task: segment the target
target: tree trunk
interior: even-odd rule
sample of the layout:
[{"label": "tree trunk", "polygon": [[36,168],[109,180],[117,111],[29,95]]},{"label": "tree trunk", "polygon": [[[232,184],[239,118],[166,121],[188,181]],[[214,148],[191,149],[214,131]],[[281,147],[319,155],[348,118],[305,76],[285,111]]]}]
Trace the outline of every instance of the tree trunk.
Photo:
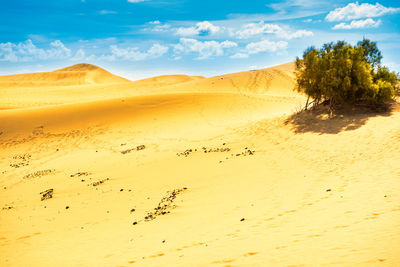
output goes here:
[{"label": "tree trunk", "polygon": [[307,111],[309,100],[310,96],[308,96],[305,107],[305,111]]}]

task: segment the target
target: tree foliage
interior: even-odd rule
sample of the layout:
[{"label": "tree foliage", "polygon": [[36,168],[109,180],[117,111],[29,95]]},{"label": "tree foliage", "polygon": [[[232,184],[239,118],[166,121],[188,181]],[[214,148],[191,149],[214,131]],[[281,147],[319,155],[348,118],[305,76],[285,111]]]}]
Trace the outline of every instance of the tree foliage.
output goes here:
[{"label": "tree foliage", "polygon": [[296,89],[300,92],[304,93],[316,103],[326,102],[330,104],[331,110],[335,104],[352,104],[363,102],[374,106],[386,103],[394,97],[399,79],[398,75],[381,65],[382,56],[375,42],[365,39],[354,46],[343,41],[333,42],[325,44],[319,49],[312,47],[308,48],[304,53],[302,58],[296,58],[296,76],[297,84]]}]

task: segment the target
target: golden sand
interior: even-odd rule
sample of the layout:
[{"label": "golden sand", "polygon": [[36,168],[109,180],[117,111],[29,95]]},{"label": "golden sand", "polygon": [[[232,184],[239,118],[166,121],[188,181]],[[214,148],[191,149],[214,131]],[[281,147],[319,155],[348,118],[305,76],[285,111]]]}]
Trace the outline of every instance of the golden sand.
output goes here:
[{"label": "golden sand", "polygon": [[319,113],[295,113],[304,102],[304,97],[294,93],[293,63],[276,67],[208,78],[181,75],[163,76],[131,82],[92,65],[83,64],[47,73],[0,76],[0,266],[400,266],[400,113],[398,108],[386,113],[344,112],[331,119]]}]

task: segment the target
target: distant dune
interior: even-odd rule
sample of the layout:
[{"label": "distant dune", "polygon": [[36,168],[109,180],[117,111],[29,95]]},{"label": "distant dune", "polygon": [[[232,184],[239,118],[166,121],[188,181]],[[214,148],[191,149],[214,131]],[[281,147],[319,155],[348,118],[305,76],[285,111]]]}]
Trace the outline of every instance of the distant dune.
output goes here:
[{"label": "distant dune", "polygon": [[129,82],[129,80],[123,78],[112,74],[105,70],[96,66],[89,64],[78,64],[73,66],[50,72],[46,72],[14,75],[0,76],[0,88],[15,87],[37,87],[60,86],[92,85],[95,84],[114,83]]},{"label": "distant dune", "polygon": [[200,80],[205,79],[205,77],[201,76],[176,75],[161,75],[163,76],[158,76],[141,80],[135,81],[133,82],[135,86],[139,87],[154,88],[162,87],[172,85],[184,83],[186,82]]},{"label": "distant dune", "polygon": [[204,91],[213,92],[232,92],[254,94],[263,94],[287,96],[298,96],[298,94],[293,91],[294,85],[294,62],[264,69],[248,71],[230,74],[222,75],[205,79],[197,80],[182,84],[172,85],[164,89],[170,91],[191,91],[206,92]]},{"label": "distant dune", "polygon": [[[266,69],[249,71],[206,78],[199,76],[177,75],[164,75],[131,82],[125,79],[112,74],[96,66],[88,64],[79,64],[51,72],[0,76],[0,91],[2,95],[0,102],[0,109],[55,105],[84,102],[141,95],[154,94],[196,92],[226,92],[246,94],[262,94],[298,97],[297,93],[293,92],[294,82],[293,78],[294,64],[290,63]],[[39,99],[37,95],[47,96]]]}]

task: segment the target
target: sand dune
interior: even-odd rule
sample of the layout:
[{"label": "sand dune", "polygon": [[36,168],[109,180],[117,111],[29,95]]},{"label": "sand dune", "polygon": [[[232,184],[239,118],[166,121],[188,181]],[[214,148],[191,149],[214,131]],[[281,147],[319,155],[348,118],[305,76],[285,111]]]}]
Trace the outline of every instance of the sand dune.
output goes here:
[{"label": "sand dune", "polygon": [[[47,106],[63,104],[95,101],[114,98],[130,97],[139,95],[173,93],[194,92],[228,92],[246,94],[264,94],[296,97],[300,96],[293,91],[293,73],[294,67],[293,63],[283,65],[262,70],[257,70],[206,78],[199,76],[175,75],[167,75],[131,82],[111,74],[95,66],[86,64],[80,64],[53,72],[15,75],[7,76],[0,76],[0,90],[2,94],[0,101],[0,109]],[[37,95],[44,95],[44,98],[38,98]]]},{"label": "sand dune", "polygon": [[171,85],[184,83],[186,82],[200,80],[205,79],[205,77],[201,76],[176,75],[161,75],[163,76],[158,76],[146,79],[135,81],[132,83],[137,87],[144,87],[149,89],[162,87]]},{"label": "sand dune", "polygon": [[[102,83],[100,78],[93,84],[47,87],[1,87],[4,96],[0,100],[0,130],[0,266],[321,266],[400,266],[400,238],[400,109],[397,104],[387,113],[344,111],[331,120],[324,113],[310,112],[294,113],[304,98],[293,92],[293,63],[272,68],[207,78],[182,76],[162,76],[135,82]],[[61,73],[83,71],[71,68],[61,69]],[[86,72],[97,71],[97,67],[87,66]]]},{"label": "sand dune", "polygon": [[129,82],[129,80],[114,75],[105,70],[90,64],[78,64],[76,65],[50,72],[46,72],[14,75],[0,76],[0,88],[15,87],[27,87],[70,86],[75,86],[93,84],[116,83]]},{"label": "sand dune", "polygon": [[265,69],[242,72],[218,76],[183,84],[172,85],[164,89],[170,91],[202,91],[225,92],[234,92],[252,94],[264,94],[286,96],[299,96],[293,91],[294,85],[294,62],[285,64]]}]

